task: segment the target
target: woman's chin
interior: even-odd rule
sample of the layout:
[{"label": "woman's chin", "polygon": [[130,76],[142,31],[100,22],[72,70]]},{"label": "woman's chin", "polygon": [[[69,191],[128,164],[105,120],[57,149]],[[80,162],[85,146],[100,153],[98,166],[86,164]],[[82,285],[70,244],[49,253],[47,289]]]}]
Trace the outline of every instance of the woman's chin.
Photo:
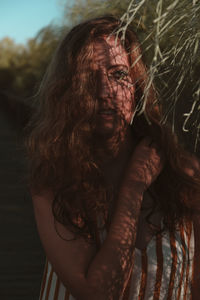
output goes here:
[{"label": "woman's chin", "polygon": [[108,121],[100,122],[102,121],[97,122],[95,128],[95,133],[99,135],[106,136],[108,135],[109,136],[111,135],[112,136],[116,130],[116,126],[112,121],[111,123],[108,119]]},{"label": "woman's chin", "polygon": [[104,128],[100,129],[99,128],[94,131],[94,135],[99,139],[108,139],[112,138],[115,133],[112,129],[102,129]]},{"label": "woman's chin", "polygon": [[114,120],[111,118],[99,118],[96,123],[95,129],[95,133],[103,137],[111,137],[116,134],[120,131],[123,132],[123,128],[125,131],[125,127],[126,127],[123,121],[116,118]]}]

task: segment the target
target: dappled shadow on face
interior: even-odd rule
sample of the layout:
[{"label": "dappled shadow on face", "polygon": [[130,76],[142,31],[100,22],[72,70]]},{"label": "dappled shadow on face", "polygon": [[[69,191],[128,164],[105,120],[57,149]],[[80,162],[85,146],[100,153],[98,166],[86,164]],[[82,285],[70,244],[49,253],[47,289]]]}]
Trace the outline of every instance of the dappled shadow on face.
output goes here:
[{"label": "dappled shadow on face", "polygon": [[91,67],[91,71],[94,75],[96,83],[95,97],[96,105],[95,125],[94,136],[98,147],[103,146],[105,152],[107,149],[109,154],[116,156],[118,152],[121,144],[125,139],[127,131],[131,122],[134,111],[135,104],[134,103],[134,92],[135,90],[133,81],[130,75],[130,67],[128,55],[121,44],[115,40],[114,36],[109,37],[103,37],[95,40],[93,46],[93,55]]}]

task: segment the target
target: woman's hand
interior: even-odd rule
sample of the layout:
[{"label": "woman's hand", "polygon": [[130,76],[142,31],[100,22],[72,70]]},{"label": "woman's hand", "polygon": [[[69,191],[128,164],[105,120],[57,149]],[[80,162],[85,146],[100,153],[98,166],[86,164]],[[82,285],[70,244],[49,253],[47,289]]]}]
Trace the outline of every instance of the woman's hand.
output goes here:
[{"label": "woman's hand", "polygon": [[131,183],[138,183],[142,185],[145,190],[153,183],[162,170],[165,162],[164,153],[159,149],[157,144],[149,137],[145,137],[138,143],[131,157],[125,176],[125,181],[126,179]]}]

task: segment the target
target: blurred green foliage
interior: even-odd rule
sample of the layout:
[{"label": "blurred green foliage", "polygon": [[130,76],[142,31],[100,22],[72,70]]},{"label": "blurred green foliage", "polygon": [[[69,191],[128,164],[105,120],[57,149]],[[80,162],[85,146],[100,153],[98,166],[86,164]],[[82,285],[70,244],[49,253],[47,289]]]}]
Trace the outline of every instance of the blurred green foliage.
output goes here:
[{"label": "blurred green foliage", "polygon": [[16,95],[22,96],[23,97],[30,96],[36,91],[39,84],[55,49],[63,33],[62,29],[55,27],[51,26],[47,26],[39,31],[35,38],[29,39],[25,45],[16,44],[13,40],[8,37],[6,37],[0,41],[0,87],[1,91],[8,90]]}]

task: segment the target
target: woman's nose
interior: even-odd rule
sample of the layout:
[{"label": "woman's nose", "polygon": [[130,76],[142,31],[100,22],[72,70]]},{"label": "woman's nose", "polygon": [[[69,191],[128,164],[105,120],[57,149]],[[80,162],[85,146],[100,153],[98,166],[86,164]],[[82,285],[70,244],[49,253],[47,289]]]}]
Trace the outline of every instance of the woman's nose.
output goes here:
[{"label": "woman's nose", "polygon": [[109,79],[108,74],[104,72],[101,72],[98,81],[99,79],[98,86],[99,86],[98,95],[101,98],[108,98],[112,97],[112,88],[111,83]]}]

